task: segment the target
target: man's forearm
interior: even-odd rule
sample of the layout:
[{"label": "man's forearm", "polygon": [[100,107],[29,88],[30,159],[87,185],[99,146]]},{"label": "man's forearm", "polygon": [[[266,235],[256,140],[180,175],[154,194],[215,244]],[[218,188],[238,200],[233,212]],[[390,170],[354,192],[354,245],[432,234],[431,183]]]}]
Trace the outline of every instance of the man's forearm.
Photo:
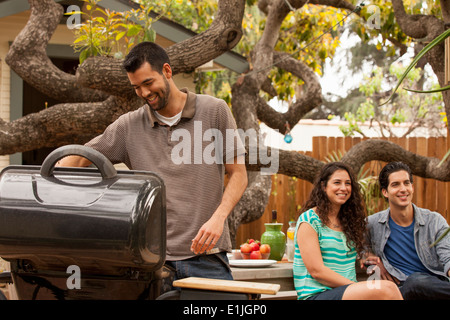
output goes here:
[{"label": "man's forearm", "polygon": [[59,161],[56,165],[58,167],[85,167],[89,166],[92,162],[85,158],[80,156],[67,156]]},{"label": "man's forearm", "polygon": [[224,192],[221,203],[216,211],[217,215],[218,214],[226,215],[223,217],[226,218],[237,204],[241,198],[247,186],[248,182],[246,170],[244,164],[242,170],[236,170],[230,174],[229,180]]},{"label": "man's forearm", "polygon": [[220,204],[207,222],[203,224],[196,236],[192,241],[191,249],[196,255],[212,249],[216,244],[223,232],[224,223],[231,212],[240,199],[246,188],[247,184],[247,177],[245,165],[231,164],[233,165],[227,165],[227,171],[230,176],[228,183],[226,187]]}]

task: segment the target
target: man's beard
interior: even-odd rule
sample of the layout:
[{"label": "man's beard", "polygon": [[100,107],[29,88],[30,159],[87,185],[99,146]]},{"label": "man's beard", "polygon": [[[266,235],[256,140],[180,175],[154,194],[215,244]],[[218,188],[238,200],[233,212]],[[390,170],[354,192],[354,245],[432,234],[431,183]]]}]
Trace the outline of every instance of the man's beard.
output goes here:
[{"label": "man's beard", "polygon": [[167,106],[169,97],[170,95],[170,86],[166,78],[164,77],[165,88],[163,89],[161,93],[156,93],[158,97],[158,101],[156,106],[149,103],[147,99],[146,98],[147,103],[153,110],[158,111],[163,109]]}]

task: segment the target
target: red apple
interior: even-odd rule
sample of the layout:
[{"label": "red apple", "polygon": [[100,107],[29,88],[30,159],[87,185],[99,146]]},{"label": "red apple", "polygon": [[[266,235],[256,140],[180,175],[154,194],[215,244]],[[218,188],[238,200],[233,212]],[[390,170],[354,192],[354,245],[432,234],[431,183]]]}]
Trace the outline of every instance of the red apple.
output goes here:
[{"label": "red apple", "polygon": [[250,259],[262,259],[262,256],[260,251],[259,250],[257,251],[252,251],[250,254]]},{"label": "red apple", "polygon": [[259,251],[260,247],[258,243],[257,242],[253,242],[249,245],[251,246],[251,250],[254,251]]},{"label": "red apple", "polygon": [[260,247],[260,251],[262,254],[266,253],[270,253],[270,251],[271,249],[269,244],[262,244]]},{"label": "red apple", "polygon": [[245,243],[241,245],[240,249],[241,253],[248,253],[252,252],[252,249],[250,244],[246,243]]}]

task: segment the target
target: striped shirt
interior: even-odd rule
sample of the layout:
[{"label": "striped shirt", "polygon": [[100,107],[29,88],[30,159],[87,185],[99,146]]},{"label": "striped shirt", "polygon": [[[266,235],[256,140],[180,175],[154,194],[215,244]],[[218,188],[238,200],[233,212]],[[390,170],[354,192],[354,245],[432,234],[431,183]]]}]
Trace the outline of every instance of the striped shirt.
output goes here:
[{"label": "striped shirt", "polygon": [[323,261],[325,266],[356,283],[356,273],[355,269],[356,255],[356,251],[354,247],[350,248],[347,245],[346,235],[342,232],[333,230],[324,225],[317,214],[311,209],[300,215],[297,224],[295,234],[295,250],[293,266],[294,280],[294,285],[297,292],[297,296],[299,300],[305,299],[313,295],[332,289],[322,284],[311,276],[304,264],[299,249],[297,242],[297,234],[298,228],[301,223],[307,223],[317,232]]},{"label": "striped shirt", "polygon": [[[166,260],[181,260],[195,256],[190,250],[191,244],[201,226],[211,217],[221,202],[223,194],[225,164],[236,157],[245,154],[245,149],[236,131],[236,124],[230,110],[225,102],[212,96],[197,94],[180,89],[188,94],[179,122],[170,127],[159,121],[147,104],[134,111],[124,114],[108,127],[103,133],[86,144],[102,153],[113,163],[125,163],[130,169],[156,172],[164,181],[166,188],[167,240]],[[223,232],[215,247],[221,251],[231,251],[231,243],[228,224],[225,220]],[[236,135],[231,140],[229,131]]]}]

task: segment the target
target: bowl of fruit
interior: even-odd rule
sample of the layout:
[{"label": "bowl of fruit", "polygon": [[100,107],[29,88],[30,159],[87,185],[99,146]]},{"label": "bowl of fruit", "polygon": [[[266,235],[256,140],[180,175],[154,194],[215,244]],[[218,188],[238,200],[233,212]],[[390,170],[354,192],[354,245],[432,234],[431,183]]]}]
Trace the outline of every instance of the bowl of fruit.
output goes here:
[{"label": "bowl of fruit", "polygon": [[244,259],[268,259],[270,255],[270,245],[266,244],[261,244],[259,240],[250,239],[246,241],[248,242],[243,243],[240,247],[240,252],[243,260]]}]

